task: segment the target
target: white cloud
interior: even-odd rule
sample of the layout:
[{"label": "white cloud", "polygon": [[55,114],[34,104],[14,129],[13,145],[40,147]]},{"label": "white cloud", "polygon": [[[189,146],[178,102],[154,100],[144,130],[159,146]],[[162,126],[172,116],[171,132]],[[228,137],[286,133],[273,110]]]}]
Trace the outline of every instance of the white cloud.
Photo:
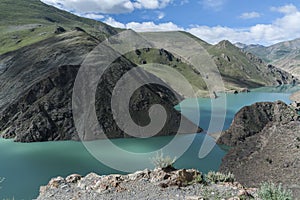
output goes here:
[{"label": "white cloud", "polygon": [[281,12],[279,13],[289,14],[298,12],[297,6],[296,8],[293,4],[289,4],[281,7],[272,7],[271,10],[274,11]]},{"label": "white cloud", "polygon": [[161,12],[158,12],[158,17],[157,17],[159,20],[164,18],[165,17],[165,13]]},{"label": "white cloud", "polygon": [[127,24],[126,23],[126,28],[136,30],[134,31],[141,32],[146,32],[163,31],[175,31],[182,30],[184,29],[177,26],[177,25],[171,22],[165,23],[156,24],[153,22],[144,22],[142,23],[132,22]]},{"label": "white cloud", "polygon": [[224,5],[226,0],[204,0],[200,1],[200,5],[201,3],[205,8],[212,9],[216,11],[218,11],[222,9],[223,5]]},{"label": "white cloud", "polygon": [[248,12],[241,14],[239,17],[239,18],[244,19],[250,19],[257,18],[261,17],[261,14],[257,12]]},{"label": "white cloud", "polygon": [[156,24],[153,22],[146,22],[140,23],[136,22],[132,22],[125,24],[118,22],[112,18],[110,17],[103,22],[106,23],[112,26],[120,28],[132,29],[138,32],[142,32],[167,31],[175,31],[184,30],[184,29],[171,22],[165,23]]},{"label": "white cloud", "polygon": [[91,13],[87,13],[79,15],[86,18],[95,19],[97,20],[102,19],[106,17],[103,15]]},{"label": "white cloud", "polygon": [[136,9],[137,8],[142,9],[142,8],[149,9],[158,9],[163,8],[165,7],[173,1],[174,0],[135,0],[137,1],[133,3]]},{"label": "white cloud", "polygon": [[171,22],[165,23],[156,24],[153,22],[142,22],[144,23],[133,22],[125,24],[116,21],[112,18],[109,18],[103,22],[105,22],[113,26],[130,29],[141,32],[152,31],[168,31],[183,30],[189,32],[202,39],[208,42],[213,44],[217,43],[222,40],[229,40],[232,42],[241,42],[247,44],[259,44],[268,45],[283,41],[300,38],[300,28],[299,24],[300,18],[300,11],[296,9],[288,9],[291,11],[287,12],[287,6],[281,7],[275,9],[279,12],[286,13],[280,18],[276,19],[273,23],[269,24],[259,24],[249,27],[241,29],[219,26],[212,27],[206,26],[195,25],[189,28],[184,29]]},{"label": "white cloud", "polygon": [[183,5],[189,3],[189,0],[181,0],[180,3],[180,5]]},{"label": "white cloud", "polygon": [[72,11],[79,14],[84,13],[93,13],[112,14],[125,13],[129,13],[136,9],[160,9],[165,7],[170,4],[174,0],[41,0],[45,3],[67,10]]},{"label": "white cloud", "polygon": [[280,12],[284,14],[284,16],[275,20],[273,23],[267,24],[258,24],[247,28],[241,29],[232,28],[219,26],[214,27],[202,26],[195,26],[185,30],[210,43],[214,44],[222,40],[226,39],[232,42],[240,42],[248,44],[253,44],[257,43],[265,45],[268,45],[283,41],[294,39],[300,37],[300,28],[299,24],[300,18],[300,13],[298,9],[293,5],[288,5],[276,8],[272,8],[273,11]]},{"label": "white cloud", "polygon": [[103,22],[111,26],[119,28],[124,28],[125,29],[126,28],[125,24],[121,23],[117,21],[111,17],[108,18]]}]

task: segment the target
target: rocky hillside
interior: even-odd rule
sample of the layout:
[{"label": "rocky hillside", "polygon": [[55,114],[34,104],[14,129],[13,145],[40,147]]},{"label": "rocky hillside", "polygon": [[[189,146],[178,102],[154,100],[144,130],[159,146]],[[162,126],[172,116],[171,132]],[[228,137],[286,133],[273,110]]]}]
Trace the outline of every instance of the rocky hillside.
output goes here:
[{"label": "rocky hillside", "polygon": [[236,115],[229,129],[222,133],[217,143],[224,144],[230,146],[235,146],[239,143],[244,142],[247,138],[257,134],[264,128],[271,123],[286,123],[292,121],[298,121],[298,115],[293,108],[280,101],[274,103],[268,102],[256,103],[250,106],[243,107]]},{"label": "rocky hillside", "polygon": [[[13,138],[19,142],[28,142],[79,139],[74,126],[72,108],[72,93],[75,78],[80,67],[87,54],[106,38],[120,31],[102,23],[92,20],[81,18],[47,5],[37,0],[9,2],[4,0],[0,2],[0,9],[6,12],[1,13],[1,32],[0,37],[2,42],[0,60],[0,132],[3,138]],[[173,108],[179,102],[175,97],[176,93],[158,85],[146,85],[135,92],[131,100],[130,109],[133,120],[141,126],[149,124],[148,111],[152,104],[160,104],[165,107],[167,114],[167,121],[165,126],[158,135],[171,135],[177,132],[181,118],[185,124],[186,129],[183,133],[195,132],[191,127],[202,130],[183,117]],[[98,86],[96,97],[96,110],[98,119],[103,130],[101,133],[85,133],[83,139],[90,140],[102,138],[106,135],[109,138],[130,137],[119,129],[113,118],[110,102],[113,89],[120,77],[136,65],[124,57],[120,57],[111,66]],[[143,80],[154,80],[163,83],[160,79],[144,71],[134,75]]]},{"label": "rocky hillside", "polygon": [[[72,95],[73,85],[79,68],[86,54],[92,50],[99,42],[96,38],[81,30],[74,30],[48,39],[20,49],[14,52],[8,53],[0,56],[0,60],[2,61],[0,77],[0,129],[4,138],[15,138],[15,141],[26,142],[78,139],[72,116]],[[84,139],[95,139],[104,138],[104,134],[111,138],[129,137],[118,128],[113,118],[111,108],[111,95],[115,85],[122,75],[135,66],[132,62],[122,57],[112,64],[102,80],[99,84],[96,96],[96,106],[97,116],[104,132],[102,133],[87,133]],[[143,124],[148,123],[146,116],[142,122],[139,116],[143,115],[147,116],[147,112],[151,105],[158,103],[164,106],[168,114],[167,122],[165,128],[157,135],[170,135],[176,133],[181,118],[187,123],[187,127],[196,127],[192,123],[182,117],[173,107],[180,102],[175,98],[175,93],[157,85],[147,85],[139,89],[133,98],[130,105],[133,118]],[[135,76],[145,80],[161,80],[146,72],[141,72]],[[187,128],[184,133],[190,133],[192,129]]]},{"label": "rocky hillside", "polygon": [[[105,39],[121,31],[97,21],[81,18],[47,5],[37,0],[24,1],[20,0],[15,1],[3,0],[0,4],[1,11],[0,34],[0,132],[2,137],[15,139],[15,141],[26,142],[78,139],[73,120],[72,105],[72,91],[77,72],[86,56],[99,44]],[[172,54],[161,49],[137,50],[129,55],[123,56],[116,60],[105,73],[105,77],[98,85],[95,104],[98,120],[103,130],[101,133],[85,133],[84,139],[89,140],[103,138],[105,133],[109,138],[129,137],[119,129],[113,118],[110,102],[113,89],[119,79],[127,72],[142,63],[155,62],[172,66],[186,77],[197,90],[207,92],[205,83],[200,77],[199,73]],[[274,85],[293,82],[293,78],[288,74],[270,66],[266,66],[258,59],[250,54],[244,53],[227,41],[221,42],[214,47],[201,40],[195,40],[209,52],[219,69],[228,89]],[[144,126],[149,123],[148,110],[153,104],[160,104],[165,107],[168,115],[166,125],[158,135],[171,135],[177,132],[180,120],[183,119],[185,129],[182,133],[189,133],[201,130],[183,117],[173,108],[182,98],[179,91],[171,91],[159,85],[149,84],[137,90],[131,100],[130,113],[137,124]],[[168,81],[157,74],[145,69],[136,74],[136,80],[156,80],[160,84]],[[195,39],[191,34],[183,33]],[[175,36],[171,31],[170,37]],[[181,97],[176,100],[175,96]]]},{"label": "rocky hillside", "polygon": [[252,53],[263,59],[266,63],[269,63],[286,71],[292,74],[298,78],[300,78],[300,39],[295,39],[295,40],[283,42],[266,47],[265,46],[257,45],[242,46],[240,45],[244,50]]},{"label": "rocky hillside", "polygon": [[127,175],[114,175],[102,176],[92,173],[84,177],[77,175],[71,175],[66,178],[58,177],[51,180],[48,185],[40,187],[40,194],[37,200],[54,200],[58,199],[62,200],[77,199],[87,199],[91,200],[102,199],[126,199],[135,200],[148,199],[155,200],[159,199],[164,200],[174,199],[178,200],[219,199],[248,199],[257,197],[257,189],[253,188],[245,188],[240,184],[229,179],[221,182],[205,182],[203,176],[199,171],[190,169],[188,170],[182,169],[184,170],[167,169],[169,170],[156,169],[152,171],[146,169],[146,170]]},{"label": "rocky hillside", "polygon": [[266,181],[271,181],[275,183],[281,183],[286,187],[290,188],[294,193],[295,198],[300,196],[299,176],[300,168],[300,123],[299,116],[293,108],[279,101],[274,103],[258,103],[241,109],[236,115],[229,130],[225,131],[221,136],[217,143],[229,145],[233,147],[223,159],[220,169],[223,172],[232,172],[238,181],[247,186],[253,186]]}]

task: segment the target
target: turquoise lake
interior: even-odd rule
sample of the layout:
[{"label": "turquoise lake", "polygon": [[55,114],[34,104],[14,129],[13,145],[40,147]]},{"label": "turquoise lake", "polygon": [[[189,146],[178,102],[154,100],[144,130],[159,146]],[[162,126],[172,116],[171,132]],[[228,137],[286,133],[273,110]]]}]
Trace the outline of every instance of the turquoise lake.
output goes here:
[{"label": "turquoise lake", "polygon": [[[124,173],[120,171],[112,169],[100,162],[91,155],[82,143],[70,141],[38,143],[23,144],[19,143],[15,143],[10,140],[0,139],[0,177],[5,177],[5,179],[0,185],[0,199],[6,198],[13,199],[34,199],[39,194],[39,186],[47,184],[50,178],[58,176],[66,176],[75,173],[85,175],[91,172],[95,172],[99,174]],[[184,110],[184,115],[195,123],[199,123],[200,127],[207,130],[211,120],[211,102],[214,101],[215,105],[220,106],[226,111],[225,122],[221,130],[226,130],[230,125],[235,114],[243,106],[250,105],[256,102],[281,100],[290,104],[289,95],[300,88],[286,86],[284,87],[274,87],[262,88],[253,90],[249,93],[233,94],[219,94],[219,98],[213,100],[202,98],[197,99],[200,106],[200,121],[195,120],[198,111],[194,107],[192,99],[187,99],[180,104],[181,110]],[[213,139],[206,136],[206,134],[190,134],[188,135],[182,135],[176,138],[179,144],[183,141],[193,139],[191,146],[188,149],[175,163],[175,167],[180,168],[196,168],[205,173],[211,170],[218,170],[221,160],[226,153],[224,149],[216,145],[208,155],[201,160],[198,156],[199,150],[204,139],[205,138],[213,143]],[[135,153],[156,151],[171,141],[174,137],[156,137],[145,139],[117,139],[112,142],[121,149]],[[91,145],[96,144],[101,146],[101,150],[114,162],[118,163],[119,158],[115,151],[102,141],[89,142]],[[136,166],[130,166],[134,163],[120,161],[119,166],[126,165],[133,170],[143,169],[142,167],[154,168],[153,166],[146,163]],[[211,132],[215,131],[214,128],[214,121],[211,122]],[[222,101],[226,98],[226,105],[217,103]],[[216,113],[215,119],[223,118]]]}]

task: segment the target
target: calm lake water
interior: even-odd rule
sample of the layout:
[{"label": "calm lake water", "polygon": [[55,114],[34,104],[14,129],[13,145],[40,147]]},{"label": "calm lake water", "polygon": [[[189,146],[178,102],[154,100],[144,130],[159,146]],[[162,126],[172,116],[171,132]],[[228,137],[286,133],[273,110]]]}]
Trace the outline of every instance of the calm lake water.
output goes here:
[{"label": "calm lake water", "polygon": [[[66,176],[75,173],[85,175],[91,172],[95,172],[100,174],[123,173],[106,166],[93,157],[86,149],[82,143],[70,141],[59,142],[33,143],[28,144],[14,143],[10,140],[6,140],[0,139],[0,177],[5,177],[4,182],[0,184],[0,199],[6,198],[25,199],[32,199],[38,196],[39,186],[47,184],[50,178],[58,176]],[[216,106],[225,109],[226,113],[225,122],[223,130],[227,129],[230,125],[235,113],[244,106],[252,104],[256,102],[281,100],[290,104],[289,96],[292,92],[300,88],[284,87],[277,88],[276,87],[256,89],[249,93],[244,93],[236,95],[232,94],[219,94],[220,98],[212,100],[201,98],[197,99],[200,106],[200,122],[194,119],[198,112],[194,108],[194,101],[191,99],[187,99],[180,104],[181,109],[188,118],[198,124],[207,131],[209,126],[211,117],[211,103],[213,100]],[[226,152],[218,146],[214,146],[213,150],[203,159],[198,158],[198,153],[204,138],[208,139],[205,134],[192,134],[179,136],[176,140],[179,144],[183,141],[193,139],[192,146],[176,161],[175,166],[179,168],[195,168],[205,173],[211,170],[218,170],[221,160]],[[120,148],[134,153],[149,152],[159,149],[171,141],[174,137],[157,137],[146,139],[117,139],[112,142]],[[124,166],[127,164],[132,171],[140,169],[143,167],[154,168],[147,163],[141,163],[141,165],[129,166],[134,164],[130,162],[121,161],[116,152],[102,141],[96,141],[89,144],[101,145],[101,151],[105,153],[107,157],[112,159],[112,161]],[[212,122],[210,131],[214,132],[214,122]],[[215,119],[223,118],[216,113]],[[219,104],[226,98],[226,104]],[[212,138],[209,138],[210,142],[214,142]],[[121,159],[126,160],[126,158]]]}]

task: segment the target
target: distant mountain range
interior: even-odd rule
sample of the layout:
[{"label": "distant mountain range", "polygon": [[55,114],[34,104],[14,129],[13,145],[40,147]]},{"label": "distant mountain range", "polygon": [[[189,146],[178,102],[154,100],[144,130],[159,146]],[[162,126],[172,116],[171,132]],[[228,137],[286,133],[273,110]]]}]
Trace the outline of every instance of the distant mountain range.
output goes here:
[{"label": "distant mountain range", "polygon": [[[58,140],[79,139],[74,126],[72,108],[72,89],[78,70],[86,56],[99,44],[106,39],[124,30],[115,28],[100,22],[79,17],[47,5],[37,0],[0,0],[0,7],[0,134],[7,138],[15,138],[16,141],[27,142]],[[111,138],[130,137],[119,129],[113,119],[110,102],[112,92],[117,81],[129,70],[138,66],[145,70],[136,75],[141,79],[151,78],[163,83],[171,79],[163,70],[156,72],[143,67],[144,64],[154,62],[171,66],[185,77],[191,84],[200,96],[208,95],[207,87],[202,77],[193,67],[181,60],[171,53],[161,49],[139,49],[121,57],[114,62],[111,70],[107,71],[105,79],[99,85],[96,97],[96,105],[97,117],[106,134]],[[228,90],[239,90],[263,86],[291,83],[296,81],[290,74],[270,65],[266,65],[262,60],[252,54],[239,49],[228,41],[222,41],[216,45],[211,45],[187,33],[183,33],[199,43],[209,54],[218,68]],[[177,94],[181,95],[180,90],[170,91],[156,85],[147,85],[137,92],[131,102],[133,120],[139,124],[144,125],[148,123],[150,119],[139,117],[146,115],[149,108],[152,104],[158,103],[164,105],[167,110],[168,118],[166,127],[161,131],[159,135],[171,135],[175,133],[181,116],[173,107],[180,102],[173,97]],[[103,137],[92,133],[84,139],[97,139]],[[169,36],[174,37],[179,32],[169,32]],[[189,121],[185,120],[188,128],[193,126]]]},{"label": "distant mountain range", "polygon": [[250,52],[259,57],[263,59],[264,62],[269,63],[286,71],[294,75],[298,78],[300,78],[300,38],[294,40],[282,42],[267,47],[260,45],[247,45],[240,43],[236,43],[235,45],[240,48],[248,52]]}]

